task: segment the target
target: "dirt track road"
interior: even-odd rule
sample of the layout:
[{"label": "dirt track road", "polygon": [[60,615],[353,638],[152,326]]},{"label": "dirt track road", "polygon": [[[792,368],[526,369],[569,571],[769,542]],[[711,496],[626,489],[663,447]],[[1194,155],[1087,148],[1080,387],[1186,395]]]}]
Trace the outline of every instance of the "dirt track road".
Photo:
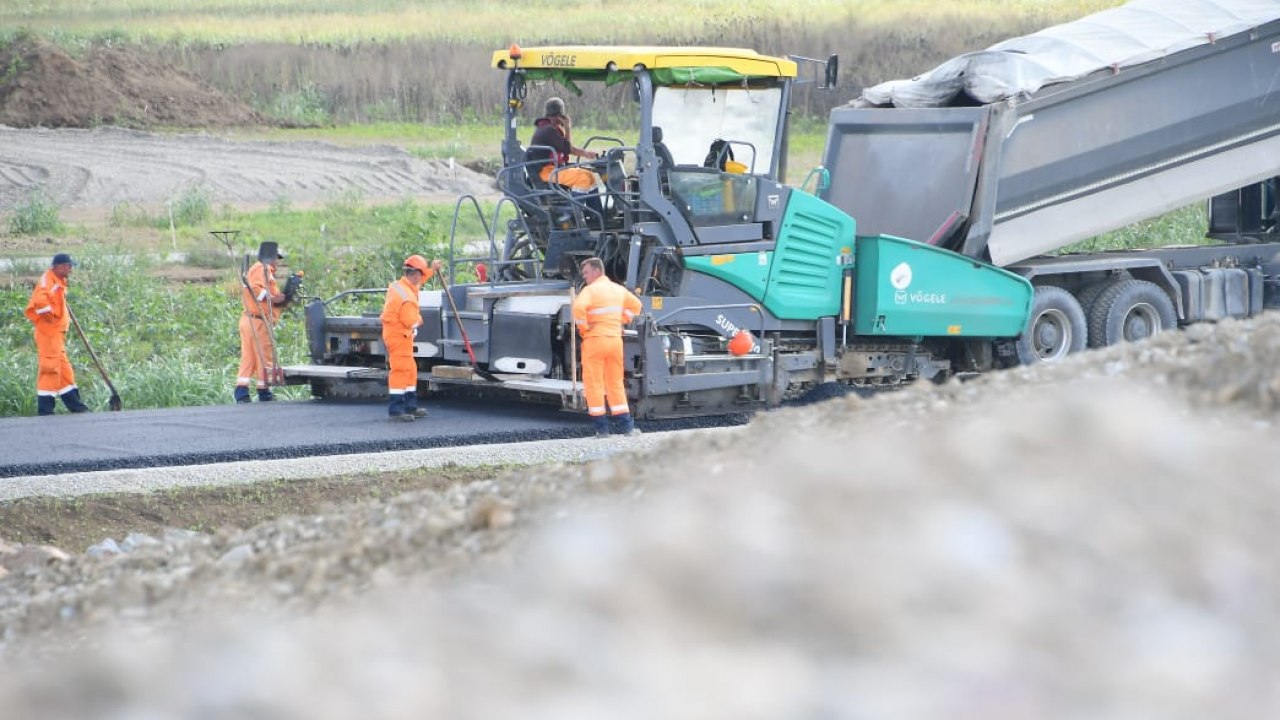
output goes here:
[{"label": "dirt track road", "polygon": [[450,162],[422,160],[392,146],[343,147],[321,142],[236,142],[204,134],[164,135],[115,128],[79,129],[18,129],[0,126],[0,214],[23,202],[34,188],[42,188],[61,206],[65,217],[76,219],[104,218],[120,205],[131,202],[153,210],[197,187],[214,203],[242,206],[266,205],[285,200],[296,206],[328,201],[353,191],[370,201],[428,197],[451,200],[460,194],[494,195],[492,179]]}]

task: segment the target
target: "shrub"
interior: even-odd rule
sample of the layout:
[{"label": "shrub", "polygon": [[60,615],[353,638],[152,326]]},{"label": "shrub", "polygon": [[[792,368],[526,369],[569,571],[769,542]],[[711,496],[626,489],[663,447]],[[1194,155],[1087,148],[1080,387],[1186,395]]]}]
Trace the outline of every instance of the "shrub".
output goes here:
[{"label": "shrub", "polygon": [[60,217],[60,209],[58,205],[43,188],[37,187],[29,191],[23,201],[16,205],[11,212],[8,222],[9,231],[18,234],[60,233],[64,227]]},{"label": "shrub", "polygon": [[[169,207],[173,224],[177,226],[192,226],[202,224],[210,218],[212,205],[212,191],[202,184],[188,185],[176,198],[170,198]],[[168,227],[170,218],[162,218],[158,224],[161,227]]]}]

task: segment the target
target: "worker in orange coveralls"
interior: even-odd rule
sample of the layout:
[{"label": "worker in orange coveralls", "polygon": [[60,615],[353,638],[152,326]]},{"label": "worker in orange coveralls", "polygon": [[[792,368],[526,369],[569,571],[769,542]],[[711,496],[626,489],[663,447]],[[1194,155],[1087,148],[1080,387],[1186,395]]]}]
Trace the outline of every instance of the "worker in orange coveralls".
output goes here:
[{"label": "worker in orange coveralls", "polygon": [[283,310],[292,299],[301,280],[300,272],[289,278],[285,291],[281,291],[275,277],[275,271],[284,254],[279,252],[277,242],[262,242],[259,247],[258,260],[246,272],[241,293],[243,312],[239,322],[239,331],[241,342],[241,359],[234,395],[236,403],[247,403],[251,401],[250,386],[256,386],[258,401],[272,401],[276,399],[270,388],[272,384],[280,381],[272,377],[276,372],[276,354],[271,329],[278,320]]},{"label": "worker in orange coveralls", "polygon": [[[603,263],[599,258],[591,257],[581,263],[580,270],[586,285],[575,300],[572,309],[574,319],[582,336],[582,370],[585,397],[598,439],[610,436],[609,414],[617,420],[623,435],[640,435],[629,411],[624,382],[622,327],[643,310],[639,299],[624,287],[612,281],[605,275]],[[606,396],[608,403],[606,415]]]},{"label": "worker in orange coveralls", "polygon": [[57,398],[61,397],[68,410],[73,413],[89,412],[89,408],[81,401],[73,370],[66,351],[65,336],[70,324],[70,316],[66,303],[68,281],[75,264],[67,253],[58,253],[53,257],[51,266],[40,278],[24,311],[25,316],[33,323],[38,359],[37,392],[37,413],[42,416],[54,414]]},{"label": "worker in orange coveralls", "polygon": [[419,301],[419,288],[441,268],[441,261],[437,259],[430,264],[421,255],[413,254],[405,260],[403,277],[389,285],[383,310],[381,314],[382,332],[389,367],[388,384],[390,400],[388,409],[391,420],[411,421],[427,416],[427,411],[417,405],[417,366],[413,354],[414,339],[421,320]]}]

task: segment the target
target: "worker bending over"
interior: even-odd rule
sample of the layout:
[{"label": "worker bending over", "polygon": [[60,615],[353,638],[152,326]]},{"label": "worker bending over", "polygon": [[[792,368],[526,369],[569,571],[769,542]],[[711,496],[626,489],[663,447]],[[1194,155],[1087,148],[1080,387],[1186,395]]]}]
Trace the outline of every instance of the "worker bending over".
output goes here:
[{"label": "worker bending over", "polygon": [[258,261],[249,268],[242,279],[241,295],[243,312],[239,322],[239,331],[241,343],[241,360],[234,395],[236,403],[247,403],[251,401],[250,386],[256,387],[258,401],[271,401],[275,398],[269,386],[283,382],[277,375],[279,371],[273,329],[283,310],[292,300],[301,282],[301,272],[289,277],[284,292],[279,289],[275,276],[279,261],[285,257],[275,242],[262,242],[258,252]]},{"label": "worker bending over", "polygon": [[66,295],[70,275],[75,264],[67,253],[58,253],[53,257],[51,267],[41,276],[23,313],[33,325],[38,358],[37,391],[37,412],[39,416],[53,415],[59,396],[70,413],[88,412],[89,408],[81,401],[73,370],[66,351],[65,336],[70,324],[70,315],[67,308]]},{"label": "worker bending over", "polygon": [[579,267],[586,286],[574,301],[572,309],[574,320],[582,336],[582,369],[585,398],[598,438],[608,437],[610,433],[609,414],[617,420],[622,434],[636,435],[641,433],[635,428],[627,401],[624,380],[622,325],[631,321],[643,309],[639,299],[624,287],[612,281],[605,275],[603,263],[599,258],[592,257],[583,261]]},{"label": "worker bending over", "polygon": [[388,410],[391,420],[410,421],[427,416],[427,409],[418,407],[417,398],[418,368],[413,354],[415,337],[421,322],[421,312],[419,304],[419,289],[441,268],[441,261],[437,259],[429,265],[421,255],[413,254],[405,260],[402,278],[389,285],[381,315],[382,335],[389,367],[388,386],[390,400]]}]

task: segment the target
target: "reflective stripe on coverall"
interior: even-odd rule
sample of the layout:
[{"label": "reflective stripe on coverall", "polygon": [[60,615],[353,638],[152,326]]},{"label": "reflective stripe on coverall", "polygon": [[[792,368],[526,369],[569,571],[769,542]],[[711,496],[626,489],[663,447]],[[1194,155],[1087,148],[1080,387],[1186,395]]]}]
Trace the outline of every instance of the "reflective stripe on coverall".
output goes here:
[{"label": "reflective stripe on coverall", "polygon": [[271,298],[280,292],[275,278],[268,265],[259,262],[251,266],[246,275],[249,287],[241,290],[243,312],[239,322],[239,330],[241,345],[241,360],[237,380],[237,386],[256,386],[261,379],[263,389],[268,385],[264,379],[273,368],[274,350],[266,322],[274,325],[281,313],[281,308],[274,305]]},{"label": "reflective stripe on coverall", "polygon": [[[421,323],[421,315],[418,298],[419,286],[413,284],[405,276],[389,285],[381,315],[382,337],[386,350],[389,367],[388,384],[389,393],[394,395],[417,391],[417,367],[413,355],[413,342],[417,328]],[[434,276],[434,270],[428,269],[423,278],[424,283]]]},{"label": "reflective stripe on coverall", "polygon": [[601,275],[578,295],[573,304],[573,316],[582,335],[582,365],[584,392],[590,417],[605,416],[607,396],[609,414],[618,415],[629,412],[624,381],[622,325],[632,320],[643,309],[639,299],[625,288]]},{"label": "reflective stripe on coverall", "polygon": [[49,269],[41,276],[23,313],[33,324],[38,357],[37,395],[55,397],[77,389],[73,370],[66,352],[65,334],[70,325],[70,317],[66,310],[66,281]]}]

